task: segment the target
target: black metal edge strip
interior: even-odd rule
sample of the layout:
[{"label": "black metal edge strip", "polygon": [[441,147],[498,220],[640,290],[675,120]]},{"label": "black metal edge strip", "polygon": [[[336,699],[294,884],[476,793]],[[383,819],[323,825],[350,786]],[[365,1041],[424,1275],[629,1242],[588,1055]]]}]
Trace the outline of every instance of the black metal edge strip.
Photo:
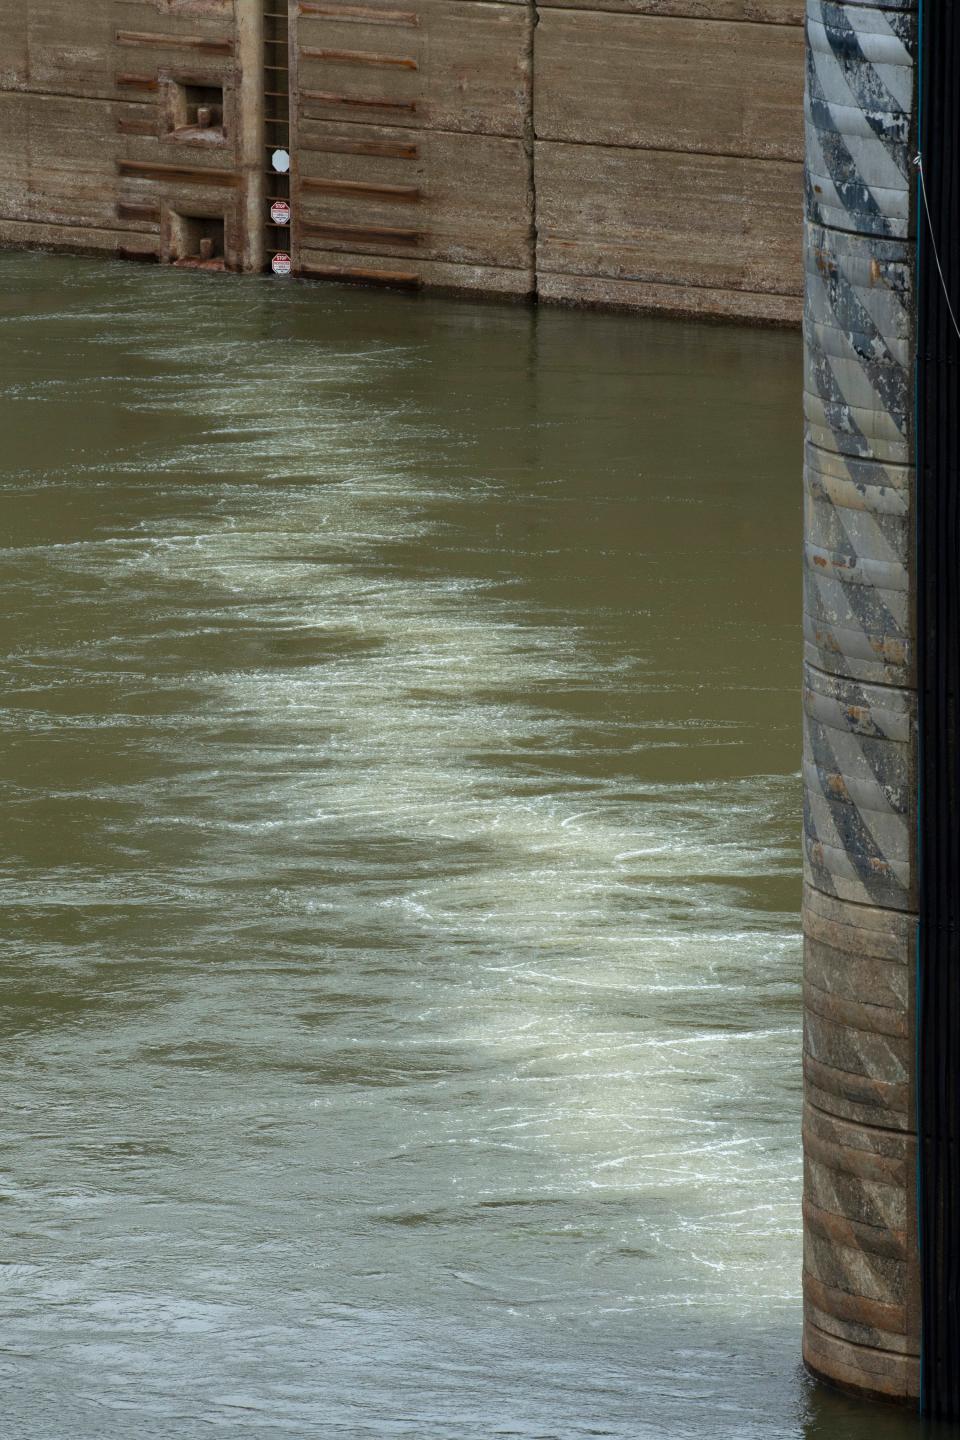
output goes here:
[{"label": "black metal edge strip", "polygon": [[956,307],[960,287],[960,8],[949,0],[923,0],[919,60],[921,185],[916,222],[918,241],[916,401],[917,511],[917,637],[919,707],[919,907],[917,1007],[918,1220],[921,1240],[922,1340],[921,1408],[932,1420],[960,1420],[960,728],[957,721],[960,692],[960,339],[955,333],[944,288]]}]

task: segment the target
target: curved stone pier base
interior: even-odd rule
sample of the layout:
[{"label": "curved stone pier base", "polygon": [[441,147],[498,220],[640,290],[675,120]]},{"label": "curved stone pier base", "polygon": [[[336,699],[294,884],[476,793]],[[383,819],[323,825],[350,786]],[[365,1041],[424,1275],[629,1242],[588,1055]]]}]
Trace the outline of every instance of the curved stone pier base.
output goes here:
[{"label": "curved stone pier base", "polygon": [[912,1045],[915,917],[908,914],[840,901],[807,887],[805,911],[805,1162],[804,1359],[814,1372],[835,1384],[906,1402],[919,1390],[919,1302],[915,1200],[916,1139],[913,1129]]}]

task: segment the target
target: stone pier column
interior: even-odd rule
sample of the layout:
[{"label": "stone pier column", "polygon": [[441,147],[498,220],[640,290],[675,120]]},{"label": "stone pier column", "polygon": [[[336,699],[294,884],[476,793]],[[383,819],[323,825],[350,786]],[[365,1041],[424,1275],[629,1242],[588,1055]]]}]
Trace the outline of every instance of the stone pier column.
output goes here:
[{"label": "stone pier column", "polygon": [[919,1276],[915,1192],[915,1027],[917,706],[914,633],[913,304],[913,134],[916,9],[898,0],[869,4],[808,0],[805,355],[805,655],[804,700],[805,868],[804,1359],[812,1372],[846,1388],[907,1402],[919,1394]]}]

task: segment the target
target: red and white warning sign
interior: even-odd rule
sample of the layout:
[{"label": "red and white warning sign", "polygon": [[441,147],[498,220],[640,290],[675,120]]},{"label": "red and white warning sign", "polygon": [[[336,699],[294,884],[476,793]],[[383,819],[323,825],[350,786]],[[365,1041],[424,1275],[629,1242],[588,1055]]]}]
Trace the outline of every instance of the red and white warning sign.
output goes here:
[{"label": "red and white warning sign", "polygon": [[289,275],[291,272],[292,264],[290,255],[284,252],[280,252],[274,255],[272,262],[272,269],[275,274],[280,275]]},{"label": "red and white warning sign", "polygon": [[291,209],[289,204],[284,200],[280,199],[275,201],[271,207],[270,213],[273,223],[279,225],[285,225],[290,222],[291,214]]}]

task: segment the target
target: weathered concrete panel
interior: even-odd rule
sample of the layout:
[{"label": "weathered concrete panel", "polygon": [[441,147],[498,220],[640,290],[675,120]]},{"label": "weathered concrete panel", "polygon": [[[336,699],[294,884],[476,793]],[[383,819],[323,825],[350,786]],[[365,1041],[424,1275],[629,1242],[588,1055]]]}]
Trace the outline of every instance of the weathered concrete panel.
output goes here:
[{"label": "weathered concrete panel", "polygon": [[496,137],[307,121],[301,124],[297,198],[301,244],[315,250],[399,256],[527,272],[532,290],[531,241],[532,209],[526,153],[520,141]]},{"label": "weathered concrete panel", "polygon": [[157,234],[111,229],[102,230],[87,226],[70,232],[69,244],[65,246],[63,227],[8,219],[0,215],[0,246],[20,248],[69,249],[71,253],[95,256],[111,255],[126,259],[156,260],[158,256]]},{"label": "weathered concrete panel", "polygon": [[122,9],[114,0],[89,0],[81,5],[58,0],[22,0],[17,7],[26,53],[26,69],[22,82],[29,89],[40,92],[110,98],[118,94],[113,79],[112,51],[115,28],[114,14]]},{"label": "weathered concrete panel", "polygon": [[[0,211],[9,220],[4,232],[28,243],[53,243],[83,249],[113,248],[118,254],[141,253],[190,264],[191,248],[203,233],[215,235],[212,267],[255,268],[257,263],[250,235],[259,235],[260,217],[256,201],[264,159],[259,128],[260,101],[251,92],[251,78],[259,92],[263,61],[258,12],[245,2],[241,26],[232,0],[92,0],[88,6],[30,3],[20,14],[21,53],[25,60],[11,79],[31,89],[0,92],[8,144],[0,165],[7,178]],[[150,237],[150,244],[130,244],[131,233]],[[202,97],[208,100],[204,123],[197,123]],[[18,220],[29,229],[10,229]]]},{"label": "weathered concrete panel", "polygon": [[121,98],[134,88],[125,81],[145,73],[140,57],[147,57],[147,73],[154,61],[182,66],[222,64],[233,52],[235,26],[233,2],[172,6],[157,0],[85,0],[81,5],[68,0],[18,0],[18,4],[4,7],[8,12],[0,21],[0,42],[4,42],[0,64],[0,88],[25,88],[34,92],[102,98]]},{"label": "weathered concrete panel", "polygon": [[573,273],[564,275],[540,271],[537,276],[537,297],[544,301],[628,311],[658,312],[683,317],[795,326],[800,322],[802,301],[800,296],[781,296],[710,287],[615,279]]},{"label": "weathered concrete panel", "polygon": [[381,0],[369,0],[361,7],[326,0],[323,4],[295,3],[297,63],[301,113],[309,117],[519,137],[525,133],[530,109],[532,10],[527,6],[459,0],[418,0],[407,9]]},{"label": "weathered concrete panel", "polygon": [[0,90],[23,88],[27,85],[29,71],[28,54],[28,36],[24,12],[17,5],[3,4],[0,8]]},{"label": "weathered concrete panel", "polygon": [[803,25],[804,0],[538,0],[538,7],[543,11],[550,9],[586,9],[638,15],[665,16],[706,20],[748,21],[781,25]]},{"label": "weathered concrete panel", "polygon": [[[134,220],[119,218],[116,211],[119,188],[117,162],[127,141],[118,132],[118,122],[139,115],[141,107],[73,97],[24,95],[8,92],[0,95],[0,130],[7,140],[0,156],[0,214],[9,219],[60,227],[124,230],[144,228]],[[88,139],[92,130],[98,135],[98,145],[91,146]]]},{"label": "weathered concrete panel", "polygon": [[[803,161],[803,36],[800,28],[610,14],[591,10],[543,11],[536,33],[534,122],[536,138]],[[744,54],[750,54],[750,84],[744,83]]]},{"label": "weathered concrete panel", "polygon": [[511,270],[507,268],[440,262],[420,258],[408,260],[372,254],[314,250],[307,243],[300,252],[299,271],[308,278],[336,281],[340,283],[381,284],[393,287],[415,289],[426,287],[452,292],[488,294],[513,299],[522,299],[530,295],[531,275],[529,269]]},{"label": "weathered concrete panel", "polygon": [[544,275],[572,275],[778,296],[798,296],[801,288],[801,257],[797,209],[801,178],[800,165],[724,157],[538,142],[536,146],[538,269]]}]

